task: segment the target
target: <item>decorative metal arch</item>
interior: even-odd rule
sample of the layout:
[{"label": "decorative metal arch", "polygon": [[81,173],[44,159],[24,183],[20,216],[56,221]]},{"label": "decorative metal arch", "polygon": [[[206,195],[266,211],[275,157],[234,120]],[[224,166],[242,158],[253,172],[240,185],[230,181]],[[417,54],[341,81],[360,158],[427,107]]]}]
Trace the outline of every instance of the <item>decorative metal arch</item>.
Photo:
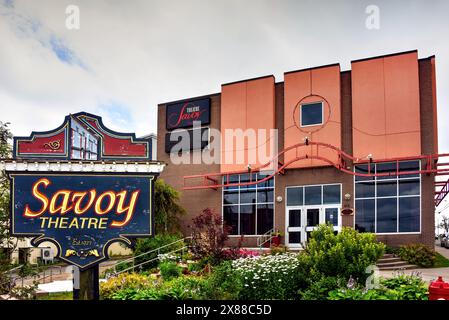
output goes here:
[{"label": "decorative metal arch", "polygon": [[[303,143],[299,143],[289,147],[281,151],[268,162],[255,168],[247,170],[233,171],[222,173],[211,173],[195,175],[187,175],[183,177],[183,190],[216,189],[224,187],[243,186],[254,185],[268,180],[272,178],[277,174],[284,174],[286,169],[292,164],[299,161],[307,159],[312,159],[319,160],[329,165],[334,167],[340,171],[354,176],[369,177],[396,176],[414,174],[433,174],[436,176],[449,176],[449,162],[437,162],[443,158],[449,159],[449,153],[378,159],[360,159],[352,156],[332,145],[319,142],[312,142],[307,140]],[[395,169],[389,172],[380,173],[370,172],[370,165],[367,173],[357,172],[354,169],[354,165],[360,165],[381,162],[391,162],[395,163]],[[439,205],[449,192],[449,178],[445,181],[435,181],[435,206]],[[408,171],[400,170],[398,163],[409,160],[419,160],[422,164],[420,170],[414,170]],[[230,181],[229,177],[236,174],[249,174],[249,180],[244,182],[235,183]],[[276,168],[269,174],[262,179],[256,181],[251,173],[255,173],[272,168]],[[296,156],[292,159],[284,163],[279,162],[279,158],[287,152],[295,149]],[[334,152],[338,160],[335,161],[320,155],[320,149],[330,150]],[[316,146],[316,156],[302,152],[300,149],[307,146]],[[224,176],[226,178],[223,183]]]}]

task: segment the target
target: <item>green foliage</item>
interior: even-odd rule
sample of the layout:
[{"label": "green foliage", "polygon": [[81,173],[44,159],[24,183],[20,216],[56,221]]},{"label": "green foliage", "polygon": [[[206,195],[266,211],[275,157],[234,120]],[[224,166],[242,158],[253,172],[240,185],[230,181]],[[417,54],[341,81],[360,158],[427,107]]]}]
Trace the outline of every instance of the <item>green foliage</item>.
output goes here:
[{"label": "green foliage", "polygon": [[[9,195],[10,190],[9,181],[4,171],[0,171],[0,242],[4,250],[0,250],[0,294],[8,292],[9,286],[9,277],[5,272],[11,268],[10,252],[14,249],[15,245],[10,235],[10,223],[9,219],[10,209]],[[10,158],[12,149],[10,142],[12,138],[12,135],[9,128],[9,123],[0,122],[0,158]]]},{"label": "green foliage", "polygon": [[420,277],[411,275],[404,275],[402,274],[390,279],[383,279],[381,282],[381,286],[385,288],[385,294],[388,298],[388,300],[428,300],[427,291],[427,285]]},{"label": "green foliage", "polygon": [[387,300],[385,296],[383,296],[376,290],[365,290],[361,288],[356,288],[352,289],[345,289],[335,290],[330,292],[328,298],[330,300]]},{"label": "green foliage", "polygon": [[285,246],[281,245],[277,246],[271,246],[270,250],[270,254],[274,255],[279,254],[281,254],[287,252],[287,248]]},{"label": "green foliage", "polygon": [[[172,235],[168,234],[160,234],[151,238],[139,239],[137,240],[136,245],[134,249],[134,256],[138,256],[142,254],[169,244],[181,239],[182,239],[181,235],[175,234]],[[158,252],[153,252],[142,256],[135,259],[135,265],[158,257]],[[177,243],[166,247],[161,249],[159,253],[167,253],[185,246],[185,242],[181,241]],[[156,260],[146,264],[142,265],[142,270],[147,270],[158,266],[159,262],[156,258]]]},{"label": "green foliage", "polygon": [[426,268],[433,267],[435,263],[436,258],[436,254],[434,250],[422,244],[409,244],[407,245],[401,246],[399,252],[399,256],[404,260],[412,264],[418,265],[418,266]]},{"label": "green foliage", "polygon": [[200,299],[204,299],[203,293],[206,280],[200,277],[188,276],[184,276],[182,277],[176,278],[168,282],[164,282],[160,288],[160,292],[159,299],[168,300],[185,300]]},{"label": "green foliage", "polygon": [[181,269],[175,262],[169,261],[163,261],[165,262],[161,262],[159,266],[162,278],[167,281],[180,276],[181,274]]},{"label": "green foliage", "polygon": [[381,279],[379,288],[371,289],[368,290],[360,287],[358,287],[351,289],[340,289],[329,292],[328,300],[428,300],[427,284],[419,277],[412,275],[398,275],[390,279]]},{"label": "green foliage", "polygon": [[202,293],[206,281],[200,277],[185,277],[187,276],[173,279],[169,281],[156,283],[156,284],[147,286],[143,288],[133,288],[131,287],[123,288],[117,291],[112,295],[112,299],[117,300],[182,300],[201,299],[203,298]]},{"label": "green foliage", "polygon": [[107,300],[112,299],[117,292],[125,290],[137,290],[145,288],[149,286],[152,282],[150,277],[133,273],[124,273],[114,277],[110,278],[105,282],[100,282],[100,294],[101,298]]},{"label": "green foliage", "polygon": [[391,254],[398,255],[400,249],[397,247],[386,246],[385,251],[386,254]]},{"label": "green foliage", "polygon": [[342,278],[336,277],[328,277],[324,276],[317,280],[318,281],[314,281],[305,289],[299,291],[299,297],[303,300],[326,300],[329,293],[330,292],[337,289],[341,287],[345,282]]},{"label": "green foliage", "polygon": [[169,185],[165,183],[163,179],[157,179],[155,183],[155,206],[154,210],[155,214],[155,228],[156,234],[163,233],[174,233],[179,231],[179,218],[186,213],[184,208],[180,206],[178,202],[180,197],[180,193],[175,189]]},{"label": "green foliage", "polygon": [[188,271],[191,272],[199,272],[203,269],[201,265],[198,263],[189,263],[188,266]]},{"label": "green foliage", "polygon": [[71,291],[67,291],[69,292],[62,292],[50,293],[42,295],[36,296],[37,300],[73,300],[73,292]]},{"label": "green foliage", "polygon": [[18,270],[18,274],[21,278],[25,278],[25,277],[37,275],[40,271],[39,268],[37,268],[29,263],[26,263],[22,265],[22,267]]},{"label": "green foliage", "polygon": [[208,299],[219,300],[233,300],[238,299],[243,286],[241,277],[237,277],[231,261],[226,261],[221,264],[215,267],[214,268],[212,273],[207,278],[207,280],[203,289],[204,290],[204,294]]},{"label": "green foliage", "polygon": [[377,241],[375,235],[370,233],[360,233],[351,228],[345,227],[338,234],[334,234],[333,228],[329,225],[320,225],[316,230],[312,232],[311,238],[308,243],[304,254],[300,255],[300,258],[309,271],[310,276],[309,279],[313,281],[319,280],[322,276],[339,277],[348,280],[351,276],[361,282],[364,282],[368,275],[364,272],[368,266],[375,264],[377,260],[381,257],[385,249],[385,245]]},{"label": "green foliage", "polygon": [[17,286],[12,288],[11,293],[12,296],[19,299],[23,299],[27,300],[34,299],[38,286],[39,282],[35,280],[36,281],[33,281],[31,285]]},{"label": "green foliage", "polygon": [[434,267],[437,268],[445,267],[449,267],[449,259],[446,258],[437,252],[436,253],[436,257]]}]

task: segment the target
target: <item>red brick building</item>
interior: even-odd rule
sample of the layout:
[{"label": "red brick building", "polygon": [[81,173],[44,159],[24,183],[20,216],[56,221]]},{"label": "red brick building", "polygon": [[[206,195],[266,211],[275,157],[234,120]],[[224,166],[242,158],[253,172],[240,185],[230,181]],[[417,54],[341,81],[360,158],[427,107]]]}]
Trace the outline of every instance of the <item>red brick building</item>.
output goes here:
[{"label": "red brick building", "polygon": [[[187,233],[191,218],[207,207],[214,208],[232,228],[233,242],[243,234],[246,246],[257,246],[257,238],[273,229],[283,233],[282,241],[289,247],[300,247],[318,224],[330,222],[337,232],[343,226],[353,227],[363,232],[375,232],[380,240],[391,246],[416,242],[434,245],[435,176],[438,150],[435,80],[435,56],[419,59],[417,51],[401,53],[352,61],[350,70],[342,71],[339,64],[335,64],[287,72],[282,82],[276,82],[273,75],[223,84],[220,93],[160,104],[158,110],[158,159],[168,164],[160,177],[182,192],[181,203],[188,213],[182,221],[183,230]],[[264,162],[248,159],[242,163],[223,161],[225,155],[241,151],[222,140],[215,156],[222,160],[215,163],[174,164],[170,157],[171,153],[183,154],[191,162],[208,149],[209,139],[189,146],[187,152],[173,149],[176,143],[170,142],[170,134],[181,133],[195,136],[191,120],[201,120],[201,127],[198,131],[209,137],[213,128],[223,133],[227,129],[252,129],[277,130],[278,156],[271,161],[273,173],[263,171]],[[270,148],[268,141],[276,138],[272,134],[265,140],[256,137],[256,149]],[[246,152],[250,149],[245,141],[243,148]]]}]

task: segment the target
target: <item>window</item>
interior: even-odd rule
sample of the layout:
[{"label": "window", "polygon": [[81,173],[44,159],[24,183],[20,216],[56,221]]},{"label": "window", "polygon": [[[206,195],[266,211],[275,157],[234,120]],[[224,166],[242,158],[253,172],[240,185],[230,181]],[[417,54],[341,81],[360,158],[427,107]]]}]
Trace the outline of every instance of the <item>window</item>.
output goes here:
[{"label": "window", "polygon": [[325,208],[325,222],[328,223],[332,224],[334,226],[338,226],[338,222],[339,210],[336,208]]},{"label": "window", "polygon": [[[421,217],[420,200],[421,195],[420,178],[419,174],[414,173],[410,174],[396,175],[396,163],[392,162],[371,164],[369,168],[366,164],[355,166],[355,171],[362,173],[384,173],[388,175],[380,177],[355,177],[355,228],[361,232],[390,233],[413,232],[420,232],[420,221]],[[405,161],[399,163],[399,172],[410,172],[420,170],[420,161]]]},{"label": "window", "polygon": [[323,123],[323,103],[321,102],[314,102],[316,103],[301,104],[300,108],[301,126],[301,127],[308,126],[319,125]]},{"label": "window", "polygon": [[[274,178],[269,179],[256,184],[240,186],[231,186],[223,188],[223,219],[225,223],[231,227],[230,235],[257,235],[265,233],[274,228]],[[249,175],[250,174],[232,175],[229,176],[229,183],[241,183],[251,181],[256,182],[264,179],[266,175],[260,173]],[[222,180],[226,183],[227,177]]]},{"label": "window", "polygon": [[80,126],[72,123],[72,125],[76,128],[72,128],[71,159],[88,160],[98,160],[98,142],[97,138],[92,135],[86,130]]},{"label": "window", "polygon": [[330,184],[328,185],[315,185],[311,186],[289,187],[286,188],[286,202],[287,206],[299,206],[306,205],[304,206],[322,205],[341,204],[341,184]]}]

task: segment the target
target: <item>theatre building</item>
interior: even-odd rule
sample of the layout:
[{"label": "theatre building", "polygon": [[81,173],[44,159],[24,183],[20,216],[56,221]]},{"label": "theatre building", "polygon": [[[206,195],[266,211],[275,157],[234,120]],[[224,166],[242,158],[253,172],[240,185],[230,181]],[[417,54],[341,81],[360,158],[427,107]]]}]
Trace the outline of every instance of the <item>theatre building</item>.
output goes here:
[{"label": "theatre building", "polygon": [[[290,248],[301,248],[318,224],[331,223],[337,233],[344,225],[365,232],[375,233],[380,241],[392,246],[410,243],[421,243],[434,246],[435,227],[434,216],[435,207],[446,195],[447,183],[436,178],[448,172],[438,150],[435,56],[419,58],[417,50],[352,61],[350,70],[341,70],[339,63],[286,72],[283,81],[277,82],[273,75],[223,84],[221,92],[162,104],[158,108],[158,160],[168,163],[160,177],[181,192],[181,205],[188,211],[182,222],[183,231],[188,235],[192,218],[208,207],[219,213],[231,228],[230,244],[236,243],[243,234],[245,246],[256,247],[274,231],[282,233],[281,242]],[[257,135],[255,145],[251,146],[246,139],[243,144],[225,142],[223,137],[225,129],[260,130],[271,133],[264,138]],[[224,161],[225,158],[237,159],[236,153],[262,148],[271,152],[272,156],[264,160],[245,157],[245,161]],[[183,150],[176,147],[180,136],[195,137]],[[219,161],[205,161],[200,156],[212,150]],[[173,161],[175,155],[191,161],[179,164]],[[193,120],[199,121],[202,127],[193,127]],[[222,133],[221,139],[213,136],[217,130]],[[219,148],[212,147],[214,141],[218,142]]]}]

